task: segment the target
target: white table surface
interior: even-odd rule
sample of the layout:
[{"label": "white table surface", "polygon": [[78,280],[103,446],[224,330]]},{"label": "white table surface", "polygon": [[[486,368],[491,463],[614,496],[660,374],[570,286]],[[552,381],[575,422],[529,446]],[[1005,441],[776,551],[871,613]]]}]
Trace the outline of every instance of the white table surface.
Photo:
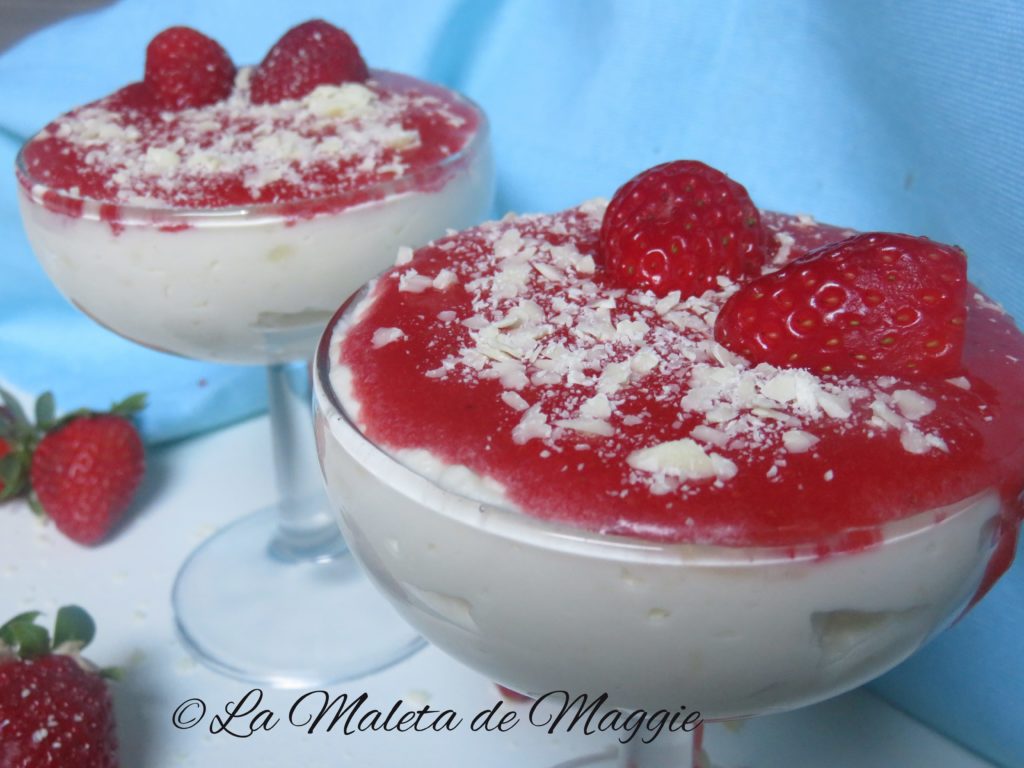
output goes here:
[{"label": "white table surface", "polygon": [[[175,637],[168,593],[180,562],[203,538],[238,515],[269,503],[273,498],[268,419],[263,417],[149,453],[146,479],[127,523],[110,542],[89,550],[67,541],[52,525],[40,523],[22,501],[0,507],[0,618],[34,607],[47,612],[49,621],[60,604],[79,603],[97,619],[98,635],[87,654],[96,664],[124,666],[124,681],[114,684],[123,768],[160,768],[167,766],[328,767],[481,766],[539,768],[611,746],[614,735],[548,734],[523,722],[506,734],[473,733],[466,727],[471,716],[498,700],[490,682],[430,647],[383,672],[329,689],[332,694],[368,692],[370,705],[387,709],[400,697],[417,709],[425,705],[456,710],[467,721],[454,733],[312,733],[288,725],[287,710],[301,692],[265,689],[261,708],[272,709],[282,722],[272,730],[244,738],[208,732],[208,721],[230,701],[236,701],[253,686],[217,675],[194,663]],[[919,766],[982,768],[988,764],[866,692],[857,691],[816,707],[744,723],[741,727],[710,726],[706,740],[716,767],[731,768],[877,768]],[[171,722],[175,707],[191,698],[203,698],[208,708],[206,719],[192,730],[176,729]],[[686,765],[684,758],[664,764]]]}]

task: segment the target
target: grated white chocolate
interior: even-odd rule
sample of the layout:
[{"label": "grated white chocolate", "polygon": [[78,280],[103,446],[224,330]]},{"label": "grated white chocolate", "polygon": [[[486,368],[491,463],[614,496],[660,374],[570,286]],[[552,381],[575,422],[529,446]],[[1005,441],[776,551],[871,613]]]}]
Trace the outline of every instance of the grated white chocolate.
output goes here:
[{"label": "grated white chocolate", "polygon": [[[206,106],[145,117],[135,109],[114,109],[107,98],[56,119],[39,134],[59,138],[81,153],[81,161],[92,170],[108,178],[109,202],[131,205],[156,206],[153,191],[158,189],[163,203],[187,205],[203,196],[211,180],[239,178],[253,196],[279,182],[303,186],[310,199],[367,184],[367,177],[379,182],[403,176],[409,169],[403,153],[421,145],[419,131],[405,127],[404,121],[412,109],[429,109],[441,121],[456,128],[466,122],[443,99],[425,92],[392,90],[373,78],[365,84],[320,85],[302,99],[254,105],[249,96],[249,68],[242,68],[229,98]],[[325,179],[310,170],[330,166],[334,179]],[[441,147],[442,153],[450,154],[459,148]],[[47,182],[45,169],[39,180]]]},{"label": "grated white chocolate", "polygon": [[[458,259],[435,275],[420,274],[405,255],[391,277],[403,292],[447,290],[456,284],[470,295],[472,313],[460,316],[449,309],[437,314],[438,322],[461,328],[461,344],[438,346],[424,375],[434,379],[456,379],[471,387],[482,381],[498,381],[502,388],[499,406],[516,413],[508,428],[516,445],[539,441],[541,456],[552,457],[568,448],[593,451],[611,462],[626,459],[624,494],[636,483],[658,494],[692,491],[695,484],[707,481],[722,485],[738,475],[753,458],[769,459],[768,479],[782,480],[790,456],[815,453],[823,439],[840,439],[849,431],[897,430],[904,450],[916,454],[950,450],[934,421],[922,427],[938,404],[891,377],[867,378],[820,376],[806,370],[752,364],[713,340],[718,309],[739,287],[722,275],[718,289],[685,298],[677,290],[660,297],[650,292],[608,286],[595,279],[594,255],[578,250],[572,231],[598,231],[605,208],[604,201],[591,201],[568,214],[583,218],[572,225],[566,216],[512,216],[482,225],[474,235],[472,259]],[[652,444],[632,444],[640,437],[624,428],[644,423],[651,415],[631,407],[640,393],[675,410],[677,436]],[[780,252],[792,246],[793,236],[777,237]],[[443,251],[457,246],[451,241],[437,244]],[[956,380],[950,386],[962,390],[966,383]],[[822,467],[828,481],[835,471]]]}]

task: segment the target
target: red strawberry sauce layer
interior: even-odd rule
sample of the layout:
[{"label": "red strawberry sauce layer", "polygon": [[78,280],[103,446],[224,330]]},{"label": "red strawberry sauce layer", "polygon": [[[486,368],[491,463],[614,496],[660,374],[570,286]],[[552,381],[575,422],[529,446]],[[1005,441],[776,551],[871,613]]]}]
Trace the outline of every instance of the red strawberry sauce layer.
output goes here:
[{"label": "red strawberry sauce layer", "polygon": [[[905,381],[891,377],[816,376],[802,370],[751,365],[713,343],[714,316],[736,286],[723,279],[722,290],[683,300],[608,286],[593,265],[603,206],[590,203],[562,214],[511,218],[436,241],[376,282],[371,303],[342,342],[339,361],[350,368],[358,421],[366,436],[388,450],[423,448],[449,464],[461,464],[501,484],[508,500],[530,515],[591,531],[662,541],[738,546],[816,546],[821,553],[861,548],[879,540],[883,524],[998,488],[1007,507],[1006,535],[1017,527],[1017,497],[1024,484],[1024,338],[1004,312],[971,288],[963,371],[951,379]],[[851,233],[801,218],[765,212],[763,219],[775,242],[774,266],[780,266],[813,248]],[[644,449],[681,440],[704,456],[695,477],[670,470]]]},{"label": "red strawberry sauce layer", "polygon": [[404,191],[438,189],[454,170],[445,160],[466,148],[480,127],[477,110],[448,90],[402,75],[374,70],[368,82],[317,91],[304,99],[271,104],[251,104],[247,79],[240,75],[231,96],[215,104],[173,112],[160,109],[140,84],[132,84],[111,95],[66,114],[45,127],[24,149],[24,170],[18,177],[27,190],[38,183],[48,188],[42,199],[51,210],[81,216],[83,199],[101,202],[103,218],[117,221],[124,206],[204,210],[256,204],[281,204],[286,214],[301,218],[334,211]]}]

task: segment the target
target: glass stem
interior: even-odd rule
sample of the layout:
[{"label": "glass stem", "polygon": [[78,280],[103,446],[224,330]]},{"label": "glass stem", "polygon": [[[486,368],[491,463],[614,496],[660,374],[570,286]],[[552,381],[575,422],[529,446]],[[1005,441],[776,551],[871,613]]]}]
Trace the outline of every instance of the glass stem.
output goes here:
[{"label": "glass stem", "polygon": [[339,529],[328,507],[315,449],[311,412],[311,384],[308,363],[275,363],[268,367],[269,409],[279,510],[277,533],[270,545],[271,554],[280,560],[303,561],[331,559],[346,551]]},{"label": "glass stem", "polygon": [[641,752],[643,751],[644,745],[637,740],[633,740],[623,745],[618,751],[618,759],[615,768],[640,768],[641,762]]},{"label": "glass stem", "polygon": [[[651,765],[661,765],[665,763],[663,753],[659,754],[660,750],[655,746],[644,743],[641,739],[635,738],[619,748],[616,752],[616,758],[615,768],[646,768]],[[691,735],[691,745],[689,759],[686,763],[686,768],[711,768],[711,764],[703,750],[704,723],[700,723]],[[673,760],[674,765],[678,764],[682,768],[682,761],[677,762]]]},{"label": "glass stem", "polygon": [[710,768],[709,761],[706,760],[703,749],[703,742],[705,723],[701,722],[697,726],[692,735],[691,762],[692,768]]}]

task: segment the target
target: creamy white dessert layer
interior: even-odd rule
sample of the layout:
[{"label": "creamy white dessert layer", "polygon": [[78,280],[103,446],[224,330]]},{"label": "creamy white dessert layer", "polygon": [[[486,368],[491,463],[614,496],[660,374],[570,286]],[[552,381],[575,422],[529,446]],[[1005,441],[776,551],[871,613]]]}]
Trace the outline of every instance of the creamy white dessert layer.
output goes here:
[{"label": "creamy white dessert layer", "polygon": [[[818,557],[812,546],[801,552],[665,544],[593,534],[547,523],[512,509],[503,501],[500,486],[464,467],[450,466],[424,451],[402,451],[392,456],[371,443],[333,406],[317,376],[318,448],[328,488],[350,545],[401,613],[437,646],[496,681],[529,694],[554,690],[609,695],[613,704],[634,708],[689,707],[709,718],[732,718],[798,707],[835,695],[869,680],[904,659],[957,614],[978,588],[995,539],[1001,504],[994,490],[945,508],[924,512],[886,526],[881,543],[861,550]],[[357,415],[344,367],[333,365],[328,379],[347,412]],[[344,317],[331,338],[331,360],[335,362],[346,324]]]},{"label": "creamy white dessert layer", "polygon": [[452,228],[466,227],[486,217],[492,197],[493,163],[486,143],[440,189],[405,193],[325,214],[299,219],[254,212],[220,217],[197,212],[175,219],[189,226],[172,231],[159,228],[151,220],[126,218],[115,226],[100,218],[98,206],[87,204],[82,216],[74,217],[51,211],[40,202],[45,189],[18,190],[27,235],[45,271],[65,296],[93,319],[123,336],[144,345],[183,356],[220,362],[260,364],[311,358],[317,334],[340,303],[374,275],[392,264],[399,246],[422,244]]}]

